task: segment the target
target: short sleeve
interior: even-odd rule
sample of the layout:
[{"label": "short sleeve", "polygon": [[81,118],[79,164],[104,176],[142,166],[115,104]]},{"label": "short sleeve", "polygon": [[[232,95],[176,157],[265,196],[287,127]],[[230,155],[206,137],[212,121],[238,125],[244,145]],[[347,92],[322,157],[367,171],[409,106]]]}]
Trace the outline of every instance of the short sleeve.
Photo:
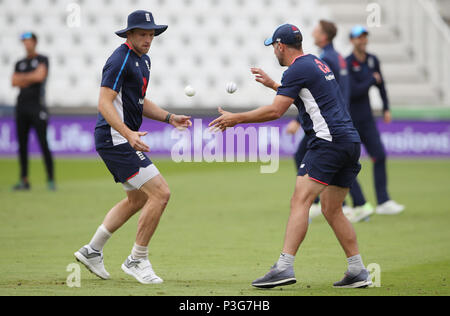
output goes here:
[{"label": "short sleeve", "polygon": [[289,97],[295,99],[299,96],[301,90],[305,85],[305,80],[299,71],[292,71],[289,69],[284,72],[281,83],[281,86],[278,88],[277,95],[281,95]]},{"label": "short sleeve", "polygon": [[101,87],[107,87],[117,92],[119,92],[123,84],[126,73],[126,65],[128,58],[129,54],[120,58],[118,54],[110,57],[107,61],[103,69],[102,76]]},{"label": "short sleeve", "polygon": [[49,66],[49,61],[48,57],[44,56],[40,56],[39,60],[38,58],[39,64],[41,64],[45,65],[48,70]]},{"label": "short sleeve", "polygon": [[14,67],[15,70],[13,71],[18,72],[20,72],[20,67],[19,66],[21,62],[20,61],[15,64],[15,69]]}]

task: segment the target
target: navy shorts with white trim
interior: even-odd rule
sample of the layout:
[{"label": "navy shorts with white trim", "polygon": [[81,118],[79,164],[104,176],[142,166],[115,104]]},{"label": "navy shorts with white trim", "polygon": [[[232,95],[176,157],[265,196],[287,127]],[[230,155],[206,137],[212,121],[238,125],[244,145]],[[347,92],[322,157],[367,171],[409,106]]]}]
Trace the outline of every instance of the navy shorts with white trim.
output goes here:
[{"label": "navy shorts with white trim", "polygon": [[310,146],[302,162],[298,172],[299,177],[307,174],[313,180],[325,185],[333,185],[345,188],[350,188],[355,180],[361,169],[361,165],[359,161],[361,150],[361,143],[334,143],[323,140],[317,139]]},{"label": "navy shorts with white trim", "polygon": [[133,149],[129,143],[125,143],[120,145],[109,148],[97,149],[97,151],[111,173],[117,183],[125,183],[127,182],[138,174],[141,168],[146,168],[154,163],[143,153]]}]

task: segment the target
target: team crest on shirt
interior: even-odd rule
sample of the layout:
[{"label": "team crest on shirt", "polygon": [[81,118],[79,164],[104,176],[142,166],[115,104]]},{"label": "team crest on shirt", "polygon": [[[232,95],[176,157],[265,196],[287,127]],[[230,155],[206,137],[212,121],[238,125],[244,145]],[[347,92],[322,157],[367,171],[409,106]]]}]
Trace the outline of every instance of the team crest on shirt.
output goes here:
[{"label": "team crest on shirt", "polygon": [[361,66],[357,61],[353,61],[352,66],[352,68],[354,72],[358,72],[361,71]]}]

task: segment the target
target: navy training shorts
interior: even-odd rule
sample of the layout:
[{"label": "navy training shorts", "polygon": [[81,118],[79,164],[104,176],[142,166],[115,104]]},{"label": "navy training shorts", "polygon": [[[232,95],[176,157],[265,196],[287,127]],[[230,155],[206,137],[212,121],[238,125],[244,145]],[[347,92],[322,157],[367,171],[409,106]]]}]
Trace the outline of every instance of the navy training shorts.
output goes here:
[{"label": "navy training shorts", "polygon": [[325,185],[332,185],[346,188],[350,188],[357,177],[361,169],[361,165],[359,162],[361,151],[361,143],[333,143],[325,140],[317,139],[311,143],[300,166],[298,173],[299,176],[304,176],[307,174],[313,180]]},{"label": "navy training shorts", "polygon": [[[142,183],[144,180],[148,180],[160,173],[159,172],[148,157],[143,153],[132,148],[128,142],[120,145],[109,148],[97,149],[97,151],[110,172],[113,176],[116,183],[123,183],[126,190],[131,190],[130,183],[133,184],[134,189],[138,189],[146,182]],[[141,172],[145,177],[145,179],[140,179],[140,183],[134,184],[132,180],[136,178],[136,181],[139,177]],[[148,173],[150,169],[151,173]]]}]

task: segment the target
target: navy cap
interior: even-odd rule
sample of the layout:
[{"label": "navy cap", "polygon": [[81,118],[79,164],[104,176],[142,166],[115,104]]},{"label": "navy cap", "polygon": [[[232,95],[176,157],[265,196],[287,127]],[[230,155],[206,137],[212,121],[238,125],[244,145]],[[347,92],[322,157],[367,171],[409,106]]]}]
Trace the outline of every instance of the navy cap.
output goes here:
[{"label": "navy cap", "polygon": [[353,27],[350,34],[350,38],[357,38],[364,34],[369,34],[368,29],[361,25],[357,25]]},{"label": "navy cap", "polygon": [[128,17],[128,23],[127,28],[116,32],[115,33],[119,36],[123,38],[127,38],[126,32],[134,29],[155,30],[155,36],[159,35],[166,31],[168,27],[167,25],[157,25],[154,20],[152,13],[148,11],[138,10],[131,13]]},{"label": "navy cap", "polygon": [[272,37],[265,40],[264,45],[269,46],[276,42],[280,42],[284,44],[290,45],[300,43],[302,42],[303,38],[299,28],[294,25],[290,24],[283,24],[276,29]]}]

